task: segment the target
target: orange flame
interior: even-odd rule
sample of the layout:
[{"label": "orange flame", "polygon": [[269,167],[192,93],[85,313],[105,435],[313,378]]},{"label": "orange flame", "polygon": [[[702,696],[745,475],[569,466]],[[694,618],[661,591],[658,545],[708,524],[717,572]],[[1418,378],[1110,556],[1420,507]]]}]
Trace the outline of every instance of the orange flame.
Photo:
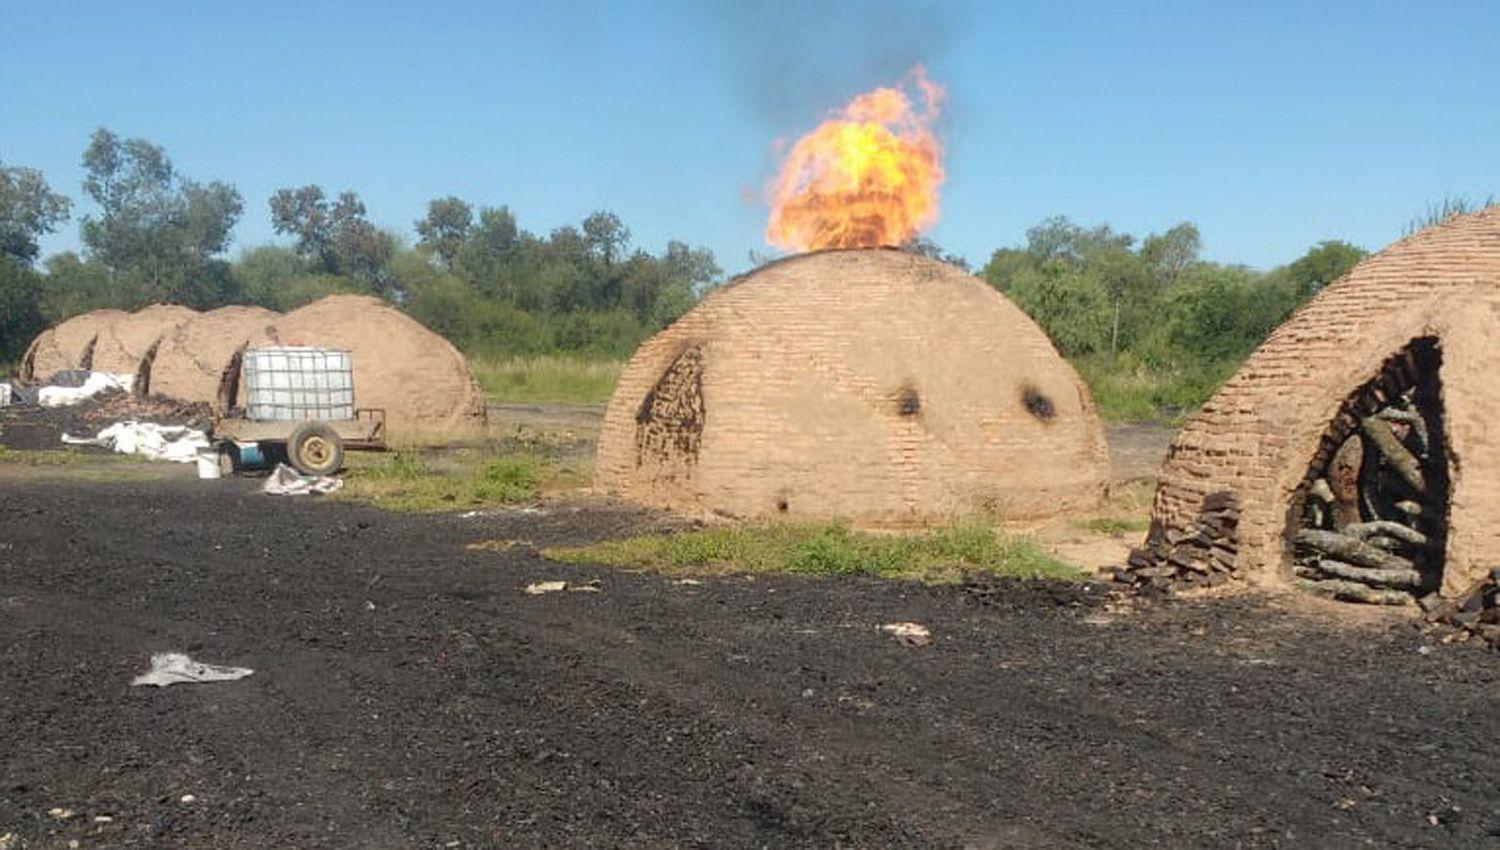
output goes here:
[{"label": "orange flame", "polygon": [[[928,80],[923,68],[917,65],[897,87],[883,87],[855,97],[843,110],[797,141],[785,157],[780,172],[769,192],[771,211],[765,235],[768,243],[787,250],[872,247],[903,244],[937,220],[938,190],[944,176],[941,160],[943,150],[932,130],[944,96],[944,89]],[[923,109],[918,113],[903,89],[913,85],[922,95]]]}]

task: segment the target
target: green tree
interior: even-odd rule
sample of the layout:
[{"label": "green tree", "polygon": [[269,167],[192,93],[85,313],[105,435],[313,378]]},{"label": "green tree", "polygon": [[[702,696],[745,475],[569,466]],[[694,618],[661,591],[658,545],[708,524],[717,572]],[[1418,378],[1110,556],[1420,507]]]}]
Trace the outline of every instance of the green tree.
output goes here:
[{"label": "green tree", "polygon": [[320,272],[293,250],[281,246],[267,245],[244,250],[230,271],[244,302],[281,312],[289,311],[331,294],[359,292],[366,291],[356,279]]},{"label": "green tree", "polygon": [[175,302],[197,307],[213,307],[233,299],[227,264],[220,259],[243,207],[239,193],[226,182],[200,184],[177,174],[163,148],[143,139],[122,139],[103,127],[94,133],[84,154],[85,191],[98,207],[101,214],[83,218],[80,234],[89,261],[100,264],[128,307],[159,301]]},{"label": "green tree", "polygon": [[426,216],[414,224],[419,237],[418,247],[436,255],[445,268],[454,269],[456,256],[469,236],[474,224],[472,206],[456,197],[451,196],[429,202]]},{"label": "green tree", "polygon": [[582,223],[582,237],[590,255],[595,261],[607,267],[615,264],[627,250],[631,233],[616,214],[606,211],[598,211],[586,217]]},{"label": "green tree", "polygon": [[41,277],[29,266],[0,256],[0,364],[10,363],[19,359],[31,339],[47,325],[40,306]]},{"label": "green tree", "polygon": [[926,257],[953,265],[966,271],[970,271],[970,264],[964,257],[947,251],[927,236],[918,235],[913,237],[901,246],[902,250],[919,254]]},{"label": "green tree", "polygon": [[87,261],[76,253],[70,251],[51,255],[44,261],[45,275],[42,288],[41,305],[45,317],[51,321],[58,321],[89,310],[109,308],[130,310],[134,300],[130,293],[118,286],[101,263]]},{"label": "green tree", "polygon": [[1166,285],[1172,284],[1186,271],[1198,262],[1201,249],[1201,237],[1198,227],[1190,222],[1184,222],[1173,227],[1165,233],[1148,235],[1143,241],[1140,250],[1140,257],[1156,278]]},{"label": "green tree", "polygon": [[67,220],[71,203],[68,198],[51,190],[40,171],[26,167],[6,166],[0,160],[0,257],[26,265],[32,264],[39,255],[38,239],[45,234],[54,232],[58,225]]},{"label": "green tree", "polygon": [[295,237],[297,253],[312,264],[313,271],[323,274],[349,276],[381,294],[392,294],[391,280],[384,270],[396,249],[395,239],[368,221],[366,207],[358,195],[350,191],[342,192],[335,201],[329,202],[322,188],[316,185],[299,187],[279,189],[269,200],[273,230],[277,233]]},{"label": "green tree", "polygon": [[505,207],[481,209],[477,223],[472,227],[455,255],[453,270],[483,295],[511,305],[517,303],[517,266],[520,256],[521,235],[513,214]]},{"label": "green tree", "polygon": [[1309,298],[1328,285],[1346,274],[1366,256],[1367,252],[1363,249],[1342,241],[1331,240],[1318,243],[1300,258],[1289,265],[1286,270],[1286,276],[1294,285],[1297,293],[1301,299]]}]

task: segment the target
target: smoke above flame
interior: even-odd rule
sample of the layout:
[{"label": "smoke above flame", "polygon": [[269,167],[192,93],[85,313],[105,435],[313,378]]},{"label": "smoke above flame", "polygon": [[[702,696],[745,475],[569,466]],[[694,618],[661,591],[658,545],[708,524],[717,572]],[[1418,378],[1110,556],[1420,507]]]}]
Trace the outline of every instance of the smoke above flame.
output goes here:
[{"label": "smoke above flame", "polygon": [[[933,131],[944,97],[944,89],[930,81],[919,64],[896,87],[882,87],[855,97],[837,114],[797,141],[788,151],[767,195],[771,209],[765,237],[770,244],[789,250],[873,247],[904,244],[934,223],[938,214],[938,191],[944,177],[941,146]],[[920,111],[906,92],[913,89],[920,96]]]}]

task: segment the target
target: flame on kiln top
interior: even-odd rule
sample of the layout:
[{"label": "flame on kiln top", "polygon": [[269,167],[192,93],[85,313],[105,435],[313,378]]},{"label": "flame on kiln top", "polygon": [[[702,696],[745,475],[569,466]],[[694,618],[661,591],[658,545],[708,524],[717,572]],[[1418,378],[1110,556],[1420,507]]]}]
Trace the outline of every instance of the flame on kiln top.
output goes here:
[{"label": "flame on kiln top", "polygon": [[[841,111],[798,140],[788,152],[768,193],[771,210],[766,230],[767,242],[783,249],[804,251],[828,248],[856,248],[903,244],[936,221],[938,213],[938,191],[943,179],[942,148],[933,131],[944,96],[943,88],[929,81],[922,66],[917,66],[895,87],[882,87],[855,97]],[[913,88],[920,96],[921,110],[916,109],[906,91]]]}]

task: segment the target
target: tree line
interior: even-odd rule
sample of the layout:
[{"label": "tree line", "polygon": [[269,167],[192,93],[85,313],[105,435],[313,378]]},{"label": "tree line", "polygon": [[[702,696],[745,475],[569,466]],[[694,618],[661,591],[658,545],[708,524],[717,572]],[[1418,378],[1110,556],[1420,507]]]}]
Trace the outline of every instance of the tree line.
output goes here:
[{"label": "tree line", "polygon": [[227,259],[232,231],[246,210],[239,190],[223,181],[199,182],[178,172],[161,146],[99,129],[83,153],[83,191],[95,210],[78,220],[80,249],[40,258],[39,240],[69,220],[73,201],[53,189],[37,170],[0,162],[0,363],[15,360],[38,330],[70,316],[100,307],[132,310],[163,301],[205,310],[229,304],[254,304],[284,312],[332,293],[360,293],[386,298],[468,351],[494,354],[567,352],[619,358],[690,307],[722,274],[710,251],[673,240],[659,255],[632,246],[629,228],[613,213],[602,211],[540,237],[519,227],[509,208],[478,206],[453,196],[434,200],[414,227],[414,243],[372,222],[359,195],[348,190],[333,196],[318,185],[281,188],[267,202],[272,228],[292,244],[255,246]]},{"label": "tree line", "polygon": [[[436,198],[413,226],[414,242],[372,222],[358,194],[311,185],[278,189],[266,203],[273,230],[291,244],[253,246],[228,259],[232,230],[245,212],[245,201],[232,184],[196,181],[178,172],[161,146],[99,129],[83,151],[83,192],[94,209],[78,220],[80,249],[40,258],[39,239],[69,221],[73,202],[49,186],[40,172],[0,162],[0,362],[14,361],[32,336],[49,324],[94,308],[134,309],[161,301],[202,309],[243,302],[285,312],[330,293],[364,293],[387,299],[473,354],[571,353],[619,358],[692,306],[723,275],[710,251],[673,240],[659,255],[632,246],[629,227],[605,210],[541,236],[522,229],[507,206],[478,206],[457,197]],[[1023,245],[996,250],[978,274],[1032,316],[1096,386],[1107,375],[1175,374],[1212,387],[1300,303],[1351,268],[1366,252],[1341,241],[1322,242],[1286,265],[1267,271],[1202,260],[1200,232],[1191,222],[1139,239],[1105,225],[1083,226],[1059,216],[1029,229]],[[925,239],[910,248],[950,262],[964,263]],[[1184,389],[1184,405],[1204,395],[1202,386]]]}]

